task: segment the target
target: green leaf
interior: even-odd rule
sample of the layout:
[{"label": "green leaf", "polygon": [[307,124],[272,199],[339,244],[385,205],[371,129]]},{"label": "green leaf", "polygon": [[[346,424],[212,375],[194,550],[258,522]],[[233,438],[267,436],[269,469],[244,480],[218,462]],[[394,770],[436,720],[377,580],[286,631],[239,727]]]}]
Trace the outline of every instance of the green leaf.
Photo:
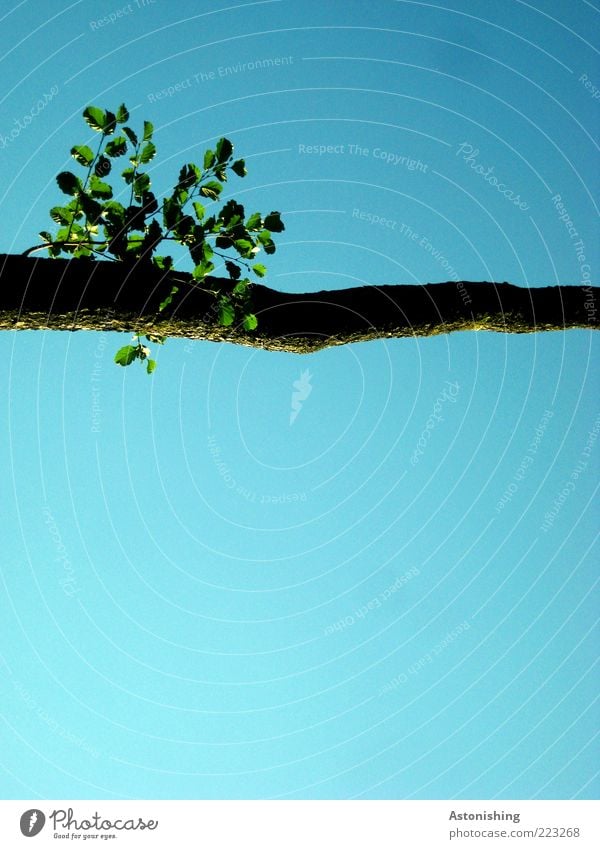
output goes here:
[{"label": "green leaf", "polygon": [[116,128],[116,117],[113,112],[107,111],[106,114],[106,118],[104,126],[103,131],[105,135],[109,135],[113,133]]},{"label": "green leaf", "polygon": [[205,207],[200,203],[194,200],[193,207],[195,211],[197,217],[199,221],[203,220],[205,213]]},{"label": "green leaf", "polygon": [[174,227],[181,216],[181,207],[175,198],[165,198],[163,202],[163,221],[166,228],[171,229]]},{"label": "green leaf", "polygon": [[234,247],[241,255],[245,257],[251,254],[254,245],[251,241],[244,239],[239,239],[234,242]]},{"label": "green leaf", "polygon": [[114,358],[114,362],[122,366],[129,366],[139,355],[139,351],[138,346],[128,345],[119,349]]},{"label": "green leaf", "polygon": [[138,145],[138,138],[135,132],[128,127],[123,127],[123,131],[131,143],[134,147]]},{"label": "green leaf", "polygon": [[163,311],[166,307],[170,305],[172,301],[175,294],[179,291],[178,287],[173,286],[169,295],[160,303],[159,307],[159,311]]},{"label": "green leaf", "polygon": [[[56,206],[50,209],[50,215],[53,220],[58,224],[67,225],[72,221],[73,217],[73,213],[69,210],[63,207]],[[52,239],[47,240],[52,242]]]},{"label": "green leaf", "polygon": [[116,118],[117,122],[123,124],[129,120],[129,113],[124,103],[119,106],[116,114]]},{"label": "green leaf", "polygon": [[127,142],[124,136],[118,136],[106,144],[105,150],[107,155],[111,157],[118,157],[125,154],[127,150]]},{"label": "green leaf", "polygon": [[232,291],[234,295],[241,296],[247,293],[249,282],[245,279],[238,281],[234,287]]},{"label": "green leaf", "polygon": [[134,194],[136,198],[141,199],[143,193],[149,189],[151,183],[150,178],[148,174],[138,174],[134,181]]},{"label": "green leaf", "polygon": [[262,244],[263,248],[267,254],[271,254],[275,253],[276,247],[274,243],[271,238],[271,234],[269,230],[261,230],[257,235],[258,241]]},{"label": "green leaf", "polygon": [[232,163],[231,168],[239,177],[243,177],[247,175],[247,170],[245,166],[245,162],[242,158]]},{"label": "green leaf", "polygon": [[163,256],[157,255],[152,258],[153,263],[158,270],[166,272],[172,268],[172,257],[168,256]]},{"label": "green leaf", "polygon": [[217,143],[215,151],[217,160],[221,164],[225,163],[233,153],[233,144],[226,138],[221,138]]},{"label": "green leaf", "polygon": [[61,172],[57,175],[56,180],[59,187],[66,195],[75,195],[81,188],[81,182],[73,173],[64,171],[66,172]]},{"label": "green leaf", "polygon": [[155,370],[157,365],[156,361],[152,359],[148,359],[147,362],[146,369],[148,374],[152,374]]},{"label": "green leaf", "polygon": [[86,217],[91,224],[95,224],[103,213],[103,206],[84,192],[80,192],[79,195],[79,201],[82,209]]},{"label": "green leaf", "polygon": [[50,233],[46,231],[42,231],[38,234],[42,239],[44,242],[49,243],[53,241],[53,239]]},{"label": "green leaf", "polygon": [[233,306],[228,299],[223,299],[220,304],[219,313],[219,323],[223,326],[230,326],[233,322],[235,318],[235,311]]},{"label": "green leaf", "polygon": [[101,177],[106,177],[110,173],[112,166],[110,161],[106,156],[101,155],[98,160],[94,168],[94,172],[96,176]]},{"label": "green leaf", "polygon": [[112,187],[98,178],[98,177],[94,175],[90,178],[89,189],[91,196],[100,198],[109,199],[113,196]]},{"label": "green leaf", "polygon": [[[229,230],[243,219],[244,211],[244,207],[233,199],[230,199],[224,206],[221,211],[220,216],[227,228]],[[246,235],[244,228],[242,228],[242,232],[236,237],[240,238]]]},{"label": "green leaf", "polygon": [[152,138],[154,127],[152,123],[148,121],[144,121],[143,141],[150,141]]},{"label": "green leaf", "polygon": [[252,266],[253,271],[261,278],[265,276],[267,272],[267,268],[262,264],[256,264]]},{"label": "green leaf", "polygon": [[204,260],[199,263],[197,263],[192,273],[193,279],[197,281],[201,281],[214,270],[215,266],[210,260]]},{"label": "green leaf", "polygon": [[118,201],[111,200],[104,205],[104,213],[107,218],[122,226],[124,221],[125,209]]},{"label": "green leaf", "polygon": [[243,322],[243,326],[245,330],[250,331],[254,330],[258,327],[258,322],[256,316],[251,313],[244,315]]},{"label": "green leaf", "polygon": [[193,163],[188,163],[180,169],[176,190],[181,191],[196,186],[202,176],[202,173],[198,167],[198,166]]},{"label": "green leaf", "polygon": [[[239,280],[241,274],[241,270],[238,264],[232,261],[226,260],[225,265],[231,279],[235,280]],[[244,282],[244,291],[246,285]],[[236,292],[237,286],[234,289]]]},{"label": "green leaf", "polygon": [[280,218],[281,212],[273,211],[266,216],[264,220],[264,224],[265,228],[272,232],[282,232],[285,228],[283,223]]},{"label": "green leaf", "polygon": [[155,155],[156,151],[156,147],[152,142],[148,142],[142,149],[139,157],[142,164],[145,164],[151,161]]},{"label": "green leaf", "polygon": [[92,129],[99,132],[103,132],[106,124],[106,113],[100,108],[92,106],[87,106],[83,113],[83,118]]},{"label": "green leaf", "polygon": [[261,214],[258,211],[249,217],[246,222],[246,228],[249,230],[257,230],[261,228],[262,222]]},{"label": "green leaf", "polygon": [[83,166],[89,167],[94,158],[93,152],[89,146],[85,145],[77,145],[72,147],[70,152],[74,159]]},{"label": "green leaf", "polygon": [[135,174],[135,168],[126,168],[122,173],[123,178],[127,184],[132,184]]},{"label": "green leaf", "polygon": [[211,169],[216,160],[215,152],[209,149],[204,152],[203,166],[205,170]]},{"label": "green leaf", "polygon": [[202,185],[200,189],[200,193],[209,198],[216,200],[221,192],[223,188],[221,184],[215,181],[210,181]]}]

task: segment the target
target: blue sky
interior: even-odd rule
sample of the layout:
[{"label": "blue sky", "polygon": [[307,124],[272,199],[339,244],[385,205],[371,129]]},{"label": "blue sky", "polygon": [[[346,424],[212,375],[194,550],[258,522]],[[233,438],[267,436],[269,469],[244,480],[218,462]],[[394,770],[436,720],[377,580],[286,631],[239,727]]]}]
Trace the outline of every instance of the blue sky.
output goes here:
[{"label": "blue sky", "polygon": [[[521,336],[481,333],[363,343],[302,356],[172,339],[157,353],[157,373],[114,365],[113,354],[130,337],[107,333],[1,332],[3,548],[0,593],[0,791],[4,798],[338,798],[593,798],[598,795],[597,616],[598,344],[589,330]],[[183,2],[25,2],[5,5],[0,34],[4,93],[0,101],[1,251],[16,254],[34,244],[60,194],[53,177],[70,165],[69,148],[93,136],[80,117],[85,106],[130,106],[132,126],[153,121],[158,154],[150,170],[156,193],[167,192],[181,166],[226,134],[250,172],[227,188],[249,211],[279,209],[287,226],[268,265],[267,283],[286,292],[453,280],[504,280],[525,286],[597,283],[598,109],[597,13],[590,3],[377,2],[373,4],[276,0],[235,5]],[[474,166],[496,175],[504,194]],[[569,232],[560,202],[578,235]]]}]

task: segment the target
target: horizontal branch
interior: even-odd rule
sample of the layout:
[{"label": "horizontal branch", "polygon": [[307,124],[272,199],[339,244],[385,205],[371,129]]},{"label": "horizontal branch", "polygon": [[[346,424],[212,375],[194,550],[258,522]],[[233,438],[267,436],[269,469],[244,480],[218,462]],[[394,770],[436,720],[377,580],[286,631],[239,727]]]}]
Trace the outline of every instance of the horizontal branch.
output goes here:
[{"label": "horizontal branch", "polygon": [[[81,259],[53,259],[0,254],[0,329],[25,329],[138,331],[177,337],[234,343],[273,350],[305,353],[336,345],[375,339],[438,335],[456,331],[485,330],[507,333],[527,333],[575,328],[598,329],[599,287],[569,286],[523,288],[504,282],[452,282],[425,284],[368,286],[297,294],[280,292],[255,283],[252,287],[252,308],[259,321],[258,331],[246,332],[241,326],[221,327],[216,323],[215,298],[184,272],[159,273],[152,265],[133,265]],[[170,307],[158,316],[158,307],[176,284],[180,290]],[[207,278],[207,286],[231,285],[230,279]]]}]

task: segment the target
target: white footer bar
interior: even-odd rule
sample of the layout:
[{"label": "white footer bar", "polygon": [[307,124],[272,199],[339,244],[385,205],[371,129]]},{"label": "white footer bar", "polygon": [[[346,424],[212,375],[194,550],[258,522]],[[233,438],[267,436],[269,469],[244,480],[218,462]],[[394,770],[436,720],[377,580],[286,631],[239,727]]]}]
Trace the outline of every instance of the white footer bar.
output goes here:
[{"label": "white footer bar", "polygon": [[79,845],[126,847],[162,847],[169,849],[327,849],[334,846],[348,849],[438,849],[442,847],[523,847],[537,846],[541,849],[596,849],[600,846],[600,822],[598,803],[591,801],[378,801],[202,801],[21,800],[0,802],[0,845],[4,848]]}]

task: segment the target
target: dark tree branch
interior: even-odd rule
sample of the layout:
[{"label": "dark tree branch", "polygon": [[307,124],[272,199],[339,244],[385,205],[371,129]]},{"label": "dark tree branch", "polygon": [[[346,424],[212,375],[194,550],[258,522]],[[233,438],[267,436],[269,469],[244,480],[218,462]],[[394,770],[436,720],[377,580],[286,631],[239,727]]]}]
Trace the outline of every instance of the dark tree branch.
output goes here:
[{"label": "dark tree branch", "polygon": [[[259,320],[259,330],[247,333],[239,325],[226,328],[216,325],[214,296],[194,284],[189,274],[174,272],[165,276],[150,266],[75,259],[65,260],[0,254],[0,329],[108,330],[149,332],[166,336],[222,341],[268,349],[305,353],[331,346],[376,339],[436,335],[462,330],[489,330],[506,333],[525,333],[575,328],[598,329],[599,287],[568,286],[535,288],[521,288],[508,283],[454,282],[419,285],[381,285],[298,294],[283,293],[255,283],[252,288],[252,307]],[[172,305],[158,317],[158,306],[176,284],[180,290]],[[229,279],[207,278],[208,286],[232,285]]]}]

